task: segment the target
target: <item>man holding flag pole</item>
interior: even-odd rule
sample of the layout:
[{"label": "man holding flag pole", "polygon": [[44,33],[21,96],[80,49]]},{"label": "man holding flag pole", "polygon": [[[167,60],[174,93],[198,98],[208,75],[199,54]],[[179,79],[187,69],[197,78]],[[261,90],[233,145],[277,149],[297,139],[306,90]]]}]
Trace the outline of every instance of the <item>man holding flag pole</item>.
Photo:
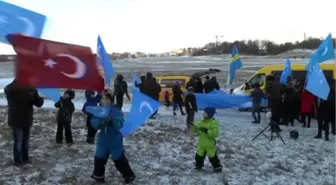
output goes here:
[{"label": "man holding flag pole", "polygon": [[306,80],[307,84],[305,88],[307,90],[313,94],[317,97],[316,102],[316,109],[318,124],[318,134],[314,137],[318,139],[322,137],[322,131],[325,130],[325,140],[328,141],[329,139],[329,123],[335,115],[334,109],[329,107],[334,107],[335,103],[335,92],[334,85],[332,85],[332,90],[328,84],[331,84],[335,82],[335,80],[329,79],[327,80],[323,72],[320,67],[320,63],[330,60],[335,59],[332,37],[330,33],[326,39],[322,42],[318,48],[313,54],[310,59],[310,60],[306,66],[307,70],[307,75]]}]

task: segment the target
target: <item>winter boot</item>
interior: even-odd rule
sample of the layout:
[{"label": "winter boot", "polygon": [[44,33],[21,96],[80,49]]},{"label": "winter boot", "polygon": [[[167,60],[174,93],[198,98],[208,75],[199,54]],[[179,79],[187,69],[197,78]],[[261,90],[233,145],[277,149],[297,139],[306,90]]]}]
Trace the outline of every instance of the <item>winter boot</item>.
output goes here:
[{"label": "winter boot", "polygon": [[101,158],[95,157],[94,162],[94,169],[93,173],[91,177],[97,181],[98,182],[105,182],[105,166],[107,162],[107,159],[103,159]]},{"label": "winter boot", "polygon": [[329,141],[329,132],[326,131],[325,134],[325,141]]},{"label": "winter boot", "polygon": [[114,160],[114,161],[115,166],[117,169],[122,175],[126,183],[127,184],[132,183],[134,180],[136,176],[134,174],[124,153],[122,153],[120,157],[116,160]]},{"label": "winter boot", "polygon": [[195,164],[195,170],[201,170],[204,166],[205,153],[204,156],[201,156],[197,154],[195,156],[195,161],[194,166]]},{"label": "winter boot", "polygon": [[133,176],[125,178],[124,179],[126,184],[130,184],[134,182],[136,176],[134,174]]},{"label": "winter boot", "polygon": [[313,138],[317,139],[321,139],[322,138],[321,134],[318,134]]},{"label": "winter boot", "polygon": [[222,164],[221,166],[220,161],[217,155],[217,153],[214,157],[210,158],[209,159],[209,160],[213,167],[214,172],[222,172]]}]

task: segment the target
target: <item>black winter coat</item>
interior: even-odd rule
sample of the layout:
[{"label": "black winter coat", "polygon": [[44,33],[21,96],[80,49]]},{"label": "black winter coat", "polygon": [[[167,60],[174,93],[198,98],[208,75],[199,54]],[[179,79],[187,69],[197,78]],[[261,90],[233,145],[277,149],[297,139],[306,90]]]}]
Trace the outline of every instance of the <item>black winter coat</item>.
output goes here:
[{"label": "black winter coat", "polygon": [[187,112],[189,111],[193,111],[197,112],[197,109],[196,98],[194,94],[188,93],[185,97],[185,107]]},{"label": "black winter coat", "polygon": [[183,102],[182,95],[183,97],[183,93],[180,87],[181,86],[175,85],[174,85],[172,89],[173,93],[173,102],[179,103]]},{"label": "black winter coat", "polygon": [[42,106],[44,102],[43,98],[39,96],[37,90],[34,88],[24,88],[16,87],[14,80],[13,82],[6,86],[4,91],[5,91],[6,98],[8,103],[8,125],[15,128],[24,128],[31,127],[33,122],[33,113],[34,111],[33,106],[40,107]]},{"label": "black winter coat", "polygon": [[57,113],[57,117],[56,118],[57,122],[65,122],[70,123],[72,119],[72,115],[75,110],[75,108],[74,103],[70,100],[72,99],[60,99],[56,104],[55,102],[55,107],[58,108],[59,108]]},{"label": "black winter coat", "polygon": [[161,86],[160,88],[156,85],[158,85],[156,81],[154,80],[145,80],[142,84],[141,82],[140,88],[140,92],[141,92],[154,99],[157,99],[157,97],[161,90]]}]

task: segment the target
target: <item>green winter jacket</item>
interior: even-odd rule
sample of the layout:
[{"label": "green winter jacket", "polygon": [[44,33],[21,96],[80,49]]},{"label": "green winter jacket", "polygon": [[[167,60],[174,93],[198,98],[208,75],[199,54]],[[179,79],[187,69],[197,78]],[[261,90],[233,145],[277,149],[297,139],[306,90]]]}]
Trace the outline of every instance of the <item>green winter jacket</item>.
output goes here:
[{"label": "green winter jacket", "polygon": [[[197,151],[196,153],[201,156],[203,156],[206,154],[210,157],[214,156],[216,152],[216,138],[218,137],[219,133],[219,125],[217,120],[213,118],[205,120],[203,120],[196,123],[192,128],[193,132],[197,134],[199,138],[197,145]],[[207,133],[202,132],[199,128],[204,128],[209,129]]]}]

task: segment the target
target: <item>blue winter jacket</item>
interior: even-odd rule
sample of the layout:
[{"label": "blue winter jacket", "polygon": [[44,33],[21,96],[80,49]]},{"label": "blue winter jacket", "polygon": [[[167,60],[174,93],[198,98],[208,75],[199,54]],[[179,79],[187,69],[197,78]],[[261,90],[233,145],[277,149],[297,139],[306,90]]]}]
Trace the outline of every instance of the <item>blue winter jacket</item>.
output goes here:
[{"label": "blue winter jacket", "polygon": [[123,125],[124,121],[124,117],[123,112],[118,109],[113,105],[107,109],[109,113],[107,117],[112,119],[114,123],[110,126],[105,126],[104,123],[104,119],[106,118],[100,118],[93,116],[91,120],[91,123],[94,128],[101,131],[100,132],[98,138],[96,153],[96,157],[102,158],[103,159],[107,159],[110,154],[112,158],[111,159],[116,160],[120,157],[124,150],[123,147],[123,137],[120,131]]},{"label": "blue winter jacket", "polygon": [[[86,101],[83,106],[82,111],[82,112],[86,114],[87,113],[86,108],[88,106],[98,106],[96,105],[100,102],[101,96],[102,95],[98,93],[96,96],[92,96],[94,95],[94,91],[92,91],[86,90],[85,93]],[[91,113],[90,116],[92,116]]]}]

